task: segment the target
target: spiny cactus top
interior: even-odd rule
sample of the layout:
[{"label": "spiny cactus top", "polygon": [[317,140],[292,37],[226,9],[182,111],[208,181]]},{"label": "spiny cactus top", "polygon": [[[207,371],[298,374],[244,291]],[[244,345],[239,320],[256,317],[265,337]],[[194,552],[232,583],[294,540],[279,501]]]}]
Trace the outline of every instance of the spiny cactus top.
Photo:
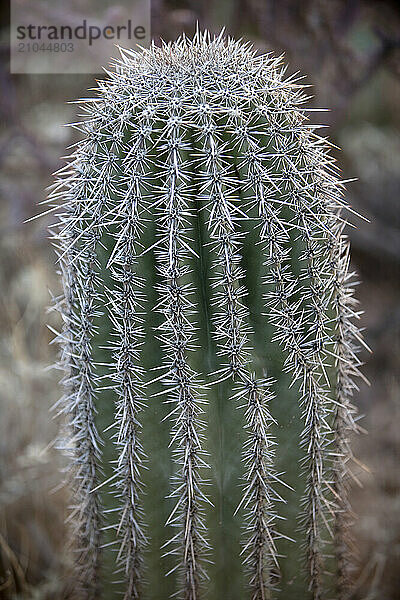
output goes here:
[{"label": "spiny cactus top", "polygon": [[[294,78],[285,79],[281,59],[255,53],[249,46],[223,37],[199,33],[191,40],[183,37],[174,43],[137,51],[125,50],[106,80],[98,83],[97,97],[81,101],[85,118],[75,125],[84,135],[59,175],[49,198],[59,214],[53,231],[65,293],[56,301],[63,318],[61,341],[65,393],[58,406],[65,415],[66,444],[71,457],[73,498],[71,518],[80,592],[83,598],[98,598],[104,587],[107,600],[122,587],[125,599],[162,598],[175,591],[186,600],[220,597],[260,600],[277,596],[320,599],[329,591],[344,599],[350,585],[348,480],[350,452],[348,438],[355,425],[351,400],[360,363],[356,355],[361,339],[353,320],[359,316],[350,285],[348,241],[343,233],[345,200],[327,142],[307,120],[304,90]],[[167,579],[157,589],[155,570]],[[110,588],[106,579],[121,581]],[[289,588],[292,575],[299,583]]]}]

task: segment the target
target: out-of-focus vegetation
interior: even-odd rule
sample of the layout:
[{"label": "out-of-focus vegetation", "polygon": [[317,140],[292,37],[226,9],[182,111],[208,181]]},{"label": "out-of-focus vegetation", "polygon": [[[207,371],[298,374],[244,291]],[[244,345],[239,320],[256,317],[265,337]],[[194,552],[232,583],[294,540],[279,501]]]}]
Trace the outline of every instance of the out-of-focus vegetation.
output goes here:
[{"label": "out-of-focus vegetation", "polygon": [[[344,179],[355,177],[359,180],[348,185],[349,200],[371,223],[352,217],[355,228],[348,231],[353,245],[354,265],[360,273],[359,297],[365,313],[366,340],[375,352],[366,358],[365,372],[372,386],[362,385],[356,401],[364,417],[361,424],[369,433],[354,440],[354,449],[360,465],[353,491],[355,552],[359,556],[354,598],[388,600],[400,599],[400,437],[398,424],[400,415],[400,212],[398,207],[400,130],[400,11],[395,2],[356,0],[243,0],[167,2],[152,0],[153,37],[171,39],[183,31],[193,33],[196,21],[216,32],[225,24],[229,33],[250,38],[261,51],[285,52],[292,73],[298,70],[306,74],[316,106],[330,107],[330,113],[312,113],[312,120],[330,124],[329,137],[342,148],[340,159]],[[44,199],[51,172],[63,163],[59,158],[77,134],[61,125],[75,118],[75,107],[65,102],[85,94],[94,83],[93,76],[49,76],[9,75],[6,29],[2,30],[0,111],[3,125],[0,134],[0,332],[0,598],[68,599],[68,568],[70,557],[64,547],[64,520],[68,491],[60,487],[62,462],[54,444],[58,424],[49,417],[49,408],[58,396],[58,373],[45,368],[54,361],[56,349],[49,343],[53,335],[45,324],[56,325],[55,317],[45,312],[50,300],[48,288],[57,293],[53,254],[45,231],[51,217],[23,224],[24,220],[40,211],[35,205]]]}]

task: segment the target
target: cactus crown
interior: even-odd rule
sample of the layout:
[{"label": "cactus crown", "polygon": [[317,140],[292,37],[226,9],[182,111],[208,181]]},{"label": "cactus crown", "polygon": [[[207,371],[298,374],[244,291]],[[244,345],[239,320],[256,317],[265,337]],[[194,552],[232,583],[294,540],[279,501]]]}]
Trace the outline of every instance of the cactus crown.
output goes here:
[{"label": "cactus crown", "polygon": [[[274,464],[279,455],[279,405],[288,394],[301,415],[302,431],[286,443],[298,450],[301,501],[288,535],[302,541],[308,592],[315,600],[322,597],[325,587],[334,585],[343,599],[349,587],[348,515],[349,433],[356,428],[351,400],[360,363],[356,356],[361,339],[353,320],[359,316],[352,295],[348,243],[343,232],[343,183],[337,178],[334,161],[328,154],[329,144],[306,119],[304,88],[294,78],[285,79],[281,59],[255,53],[249,45],[199,32],[193,38],[138,51],[121,50],[121,58],[98,86],[97,97],[81,101],[85,118],[75,125],[84,135],[55,182],[49,198],[59,217],[53,230],[64,291],[56,303],[64,322],[59,336],[65,393],[58,406],[65,417],[65,446],[71,457],[73,501],[71,520],[82,597],[98,598],[102,556],[107,554],[107,528],[127,600],[141,598],[147,549],[153,537],[146,510],[146,466],[152,455],[146,448],[146,416],[155,406],[168,408],[167,414],[157,411],[156,418],[170,426],[171,469],[170,512],[164,531],[173,531],[164,549],[174,573],[177,568],[180,598],[196,600],[207,586],[208,561],[218,562],[212,545],[215,507],[215,444],[208,441],[214,407],[236,406],[238,431],[226,430],[237,449],[225,460],[225,476],[239,453],[243,461],[232,487],[237,503],[234,524],[242,524],[240,560],[247,575],[248,597],[257,600],[279,595],[280,570],[285,569],[279,546],[286,536],[277,519],[293,493]],[[294,384],[291,392],[278,385],[279,370],[288,374]],[[102,413],[111,409],[114,413],[108,427],[103,426]],[[328,578],[325,563],[334,560],[334,575]],[[280,369],[271,358],[275,354],[283,356]],[[218,428],[230,427],[224,416]],[[326,560],[327,545],[335,556]],[[257,296],[262,306],[251,305]]]}]

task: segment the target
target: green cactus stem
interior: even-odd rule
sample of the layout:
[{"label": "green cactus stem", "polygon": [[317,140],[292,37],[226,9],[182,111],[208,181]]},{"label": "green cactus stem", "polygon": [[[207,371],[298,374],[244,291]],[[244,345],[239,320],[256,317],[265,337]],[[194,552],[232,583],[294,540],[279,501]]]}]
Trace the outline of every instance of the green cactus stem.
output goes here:
[{"label": "green cactus stem", "polygon": [[199,31],[195,37],[136,51],[121,49],[121,57],[98,85],[96,97],[80,101],[83,119],[72,125],[83,133],[67,165],[60,170],[48,201],[59,217],[52,230],[64,292],[56,301],[64,322],[59,335],[64,394],[57,406],[63,417],[63,445],[69,456],[71,491],[71,534],[76,560],[77,598],[165,599],[174,594],[183,600],[301,598],[347,598],[351,588],[350,508],[348,494],[351,457],[350,434],[357,429],[352,398],[360,365],[357,353],[363,342],[355,323],[359,316],[352,289],[345,225],[344,185],[329,154],[329,142],[308,122],[304,89],[296,78],[287,78],[280,58],[257,54],[249,45]]}]

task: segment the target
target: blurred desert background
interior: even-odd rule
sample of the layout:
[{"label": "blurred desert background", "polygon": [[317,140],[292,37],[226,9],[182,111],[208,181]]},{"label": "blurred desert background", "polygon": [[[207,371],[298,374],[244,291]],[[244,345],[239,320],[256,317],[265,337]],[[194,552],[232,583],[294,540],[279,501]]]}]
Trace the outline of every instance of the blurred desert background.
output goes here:
[{"label": "blurred desert background", "polygon": [[[361,278],[357,293],[364,312],[365,339],[374,352],[363,356],[364,372],[372,385],[361,384],[356,400],[366,433],[354,439],[353,446],[360,465],[356,470],[360,485],[354,484],[351,497],[357,516],[354,523],[356,566],[353,598],[359,600],[395,600],[400,598],[400,218],[399,202],[400,174],[400,7],[396,2],[357,0],[191,0],[173,1],[152,0],[152,37],[172,39],[182,31],[192,34],[197,23],[216,32],[225,24],[228,33],[252,40],[261,51],[285,52],[289,74],[298,71],[307,75],[305,83],[313,85],[311,105],[330,108],[330,112],[313,113],[313,120],[329,125],[328,134],[341,151],[337,153],[344,179],[358,178],[348,185],[348,201],[370,221],[351,217],[354,227],[348,230],[353,249],[353,263]],[[93,75],[9,75],[8,18],[6,2],[2,9],[0,121],[0,599],[73,600],[68,587],[69,554],[64,551],[64,523],[68,493],[62,486],[62,460],[54,446],[58,425],[48,411],[60,393],[57,384],[60,374],[48,367],[55,360],[57,349],[51,344],[52,334],[46,325],[57,326],[57,318],[47,311],[51,292],[59,291],[52,250],[47,231],[50,216],[24,224],[25,220],[38,213],[53,173],[62,163],[61,156],[78,135],[62,125],[76,118],[76,106],[66,102],[85,95],[95,83]],[[85,0],[81,1],[78,8],[84,14]],[[118,2],[110,2],[110,8],[118,8]]]}]

